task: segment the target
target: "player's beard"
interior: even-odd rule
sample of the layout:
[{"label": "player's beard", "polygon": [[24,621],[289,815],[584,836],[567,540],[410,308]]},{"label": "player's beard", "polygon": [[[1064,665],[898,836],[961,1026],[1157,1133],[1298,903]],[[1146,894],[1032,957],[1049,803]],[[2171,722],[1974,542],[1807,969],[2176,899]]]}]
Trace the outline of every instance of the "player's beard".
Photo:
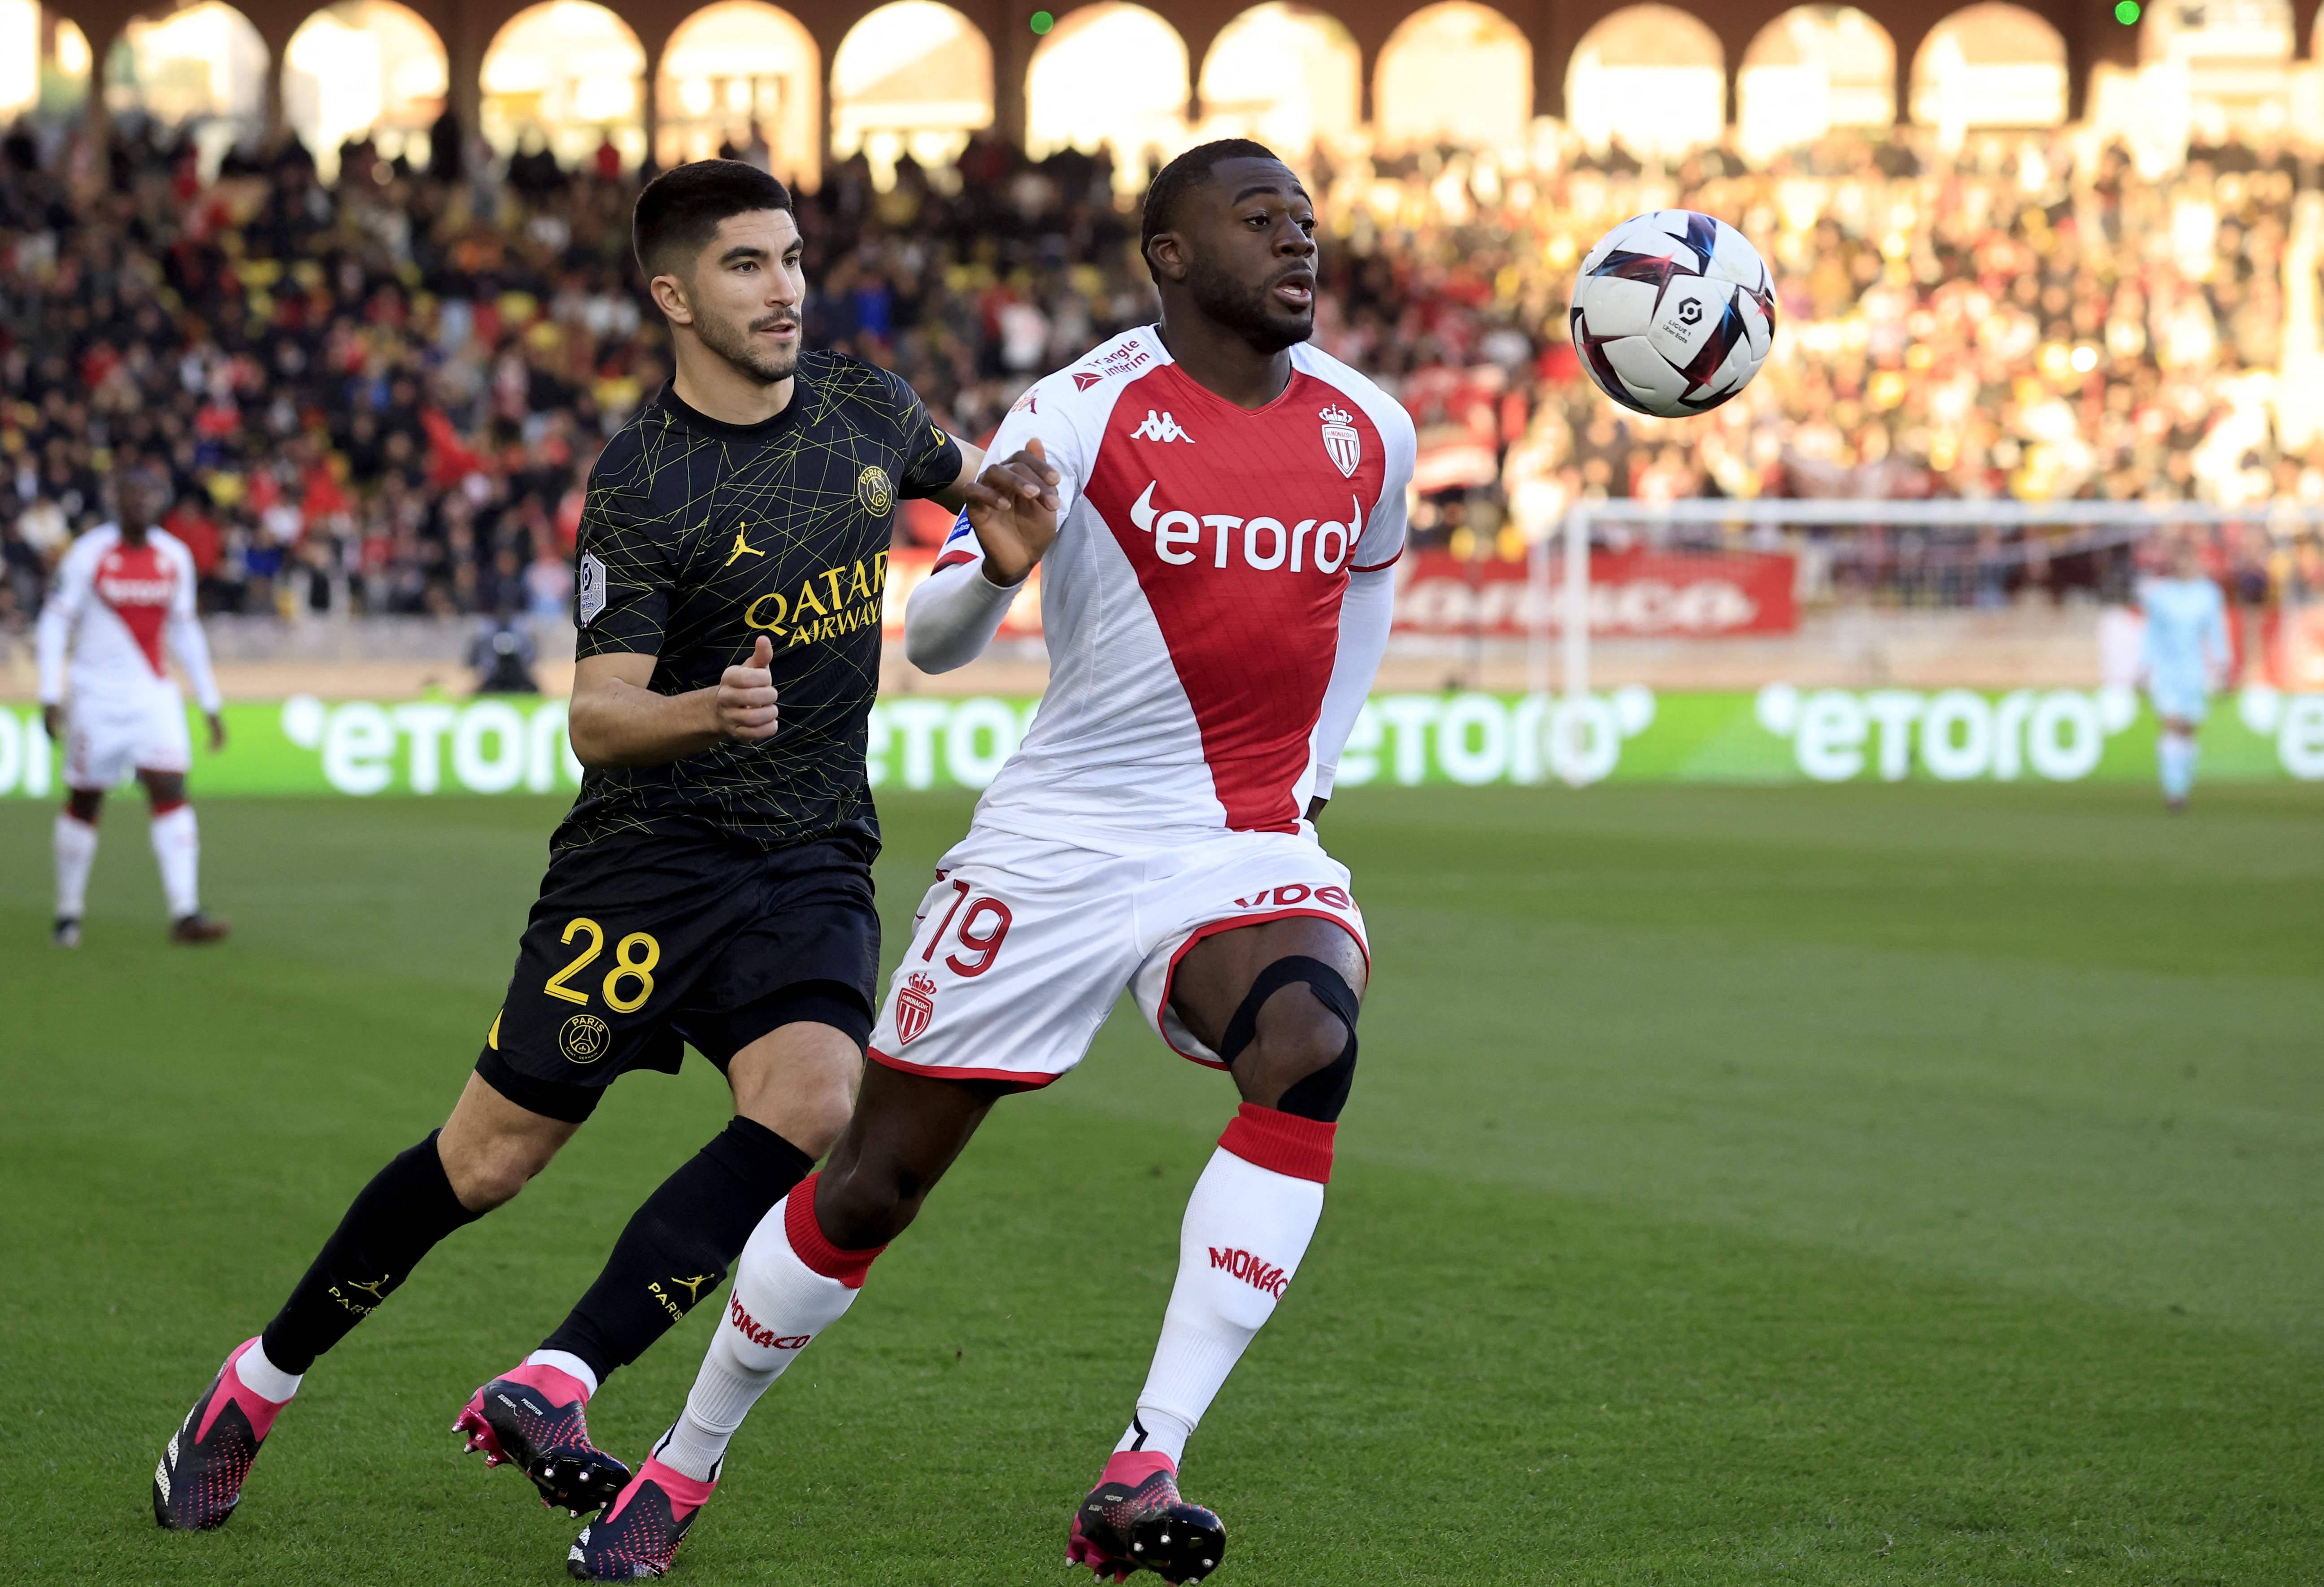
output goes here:
[{"label": "player's beard", "polygon": [[746,376],[763,385],[772,385],[793,377],[798,364],[798,343],[795,341],[778,348],[767,348],[755,342],[756,334],[782,325],[798,323],[797,316],[775,314],[761,317],[742,325],[714,316],[697,316],[694,325],[698,337],[705,346]]},{"label": "player's beard", "polygon": [[1273,295],[1274,280],[1253,287],[1198,258],[1192,261],[1185,284],[1195,304],[1206,317],[1240,335],[1256,350],[1268,355],[1310,339],[1314,331],[1313,305],[1298,312],[1286,308]]}]

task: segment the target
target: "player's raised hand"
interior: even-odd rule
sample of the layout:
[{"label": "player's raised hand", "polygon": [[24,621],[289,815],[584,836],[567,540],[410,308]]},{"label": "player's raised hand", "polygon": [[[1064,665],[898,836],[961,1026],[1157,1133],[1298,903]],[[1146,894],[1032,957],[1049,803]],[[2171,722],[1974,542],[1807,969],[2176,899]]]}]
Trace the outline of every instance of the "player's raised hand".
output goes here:
[{"label": "player's raised hand", "polygon": [[1056,540],[1060,473],[1047,462],[1043,443],[1037,438],[1007,459],[988,465],[976,480],[963,487],[969,521],[985,553],[987,576],[996,584],[1013,585],[1022,581]]},{"label": "player's raised hand", "polygon": [[714,701],[720,732],[730,741],[749,743],[767,739],[776,732],[779,719],[778,691],[772,687],[770,667],[772,645],[764,633],[756,637],[752,656],[746,662],[724,669]]}]

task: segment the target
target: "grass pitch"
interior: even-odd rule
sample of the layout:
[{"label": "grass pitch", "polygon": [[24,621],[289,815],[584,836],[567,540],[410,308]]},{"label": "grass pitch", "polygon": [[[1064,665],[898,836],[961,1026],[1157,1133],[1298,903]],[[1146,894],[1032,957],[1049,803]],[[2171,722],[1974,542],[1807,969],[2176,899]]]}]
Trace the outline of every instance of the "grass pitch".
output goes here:
[{"label": "grass pitch", "polygon": [[[1862,789],[1385,791],[1351,794],[1325,822],[1370,912],[1379,967],[1330,1209],[1304,1272],[1192,1446],[1187,1485],[1230,1519],[1231,1583],[2316,1582],[2324,1545],[2324,805],[2314,789],[2209,788],[2174,822],[2141,789]],[[158,1447],[227,1347],[261,1326],[359,1185],[449,1107],[496,1005],[557,809],[546,801],[205,804],[207,891],[238,935],[202,954],[166,946],[141,811],[118,800],[108,817],[85,949],[46,948],[48,809],[0,806],[0,1554],[13,1580],[83,1583],[556,1582],[572,1525],[539,1509],[522,1478],[460,1459],[448,1426],[464,1397],[558,1321],[638,1198],[722,1123],[724,1093],[708,1067],[627,1080],[553,1169],[508,1209],[457,1235],[309,1379],[221,1534],[159,1535],[145,1494]],[[1065,1583],[1064,1525],[1130,1408],[1167,1293],[1181,1204],[1233,1096],[1120,1017],[1070,1083],[1004,1105],[848,1317],[761,1407],[679,1562],[682,1583]],[[677,1409],[718,1305],[606,1386],[591,1416],[602,1440],[633,1458]],[[966,800],[892,798],[881,883],[892,944]]]}]

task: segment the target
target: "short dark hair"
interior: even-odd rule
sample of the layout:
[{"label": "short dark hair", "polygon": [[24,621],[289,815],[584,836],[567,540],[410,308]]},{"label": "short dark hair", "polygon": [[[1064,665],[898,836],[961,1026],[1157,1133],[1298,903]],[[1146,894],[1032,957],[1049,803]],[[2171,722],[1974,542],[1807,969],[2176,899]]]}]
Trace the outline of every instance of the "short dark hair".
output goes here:
[{"label": "short dark hair", "polygon": [[648,278],[669,272],[680,254],[690,259],[709,243],[723,221],[735,215],[770,208],[796,214],[794,198],[784,183],[761,169],[739,161],[706,160],[675,166],[649,182],[637,199],[632,222],[632,247],[641,269]]},{"label": "short dark hair", "polygon": [[1283,163],[1274,151],[1251,139],[1228,138],[1198,144],[1168,161],[1156,176],[1146,193],[1141,226],[1141,253],[1152,270],[1150,245],[1157,235],[1176,229],[1177,209],[1187,195],[1209,179],[1217,163],[1231,159],[1262,159]]}]

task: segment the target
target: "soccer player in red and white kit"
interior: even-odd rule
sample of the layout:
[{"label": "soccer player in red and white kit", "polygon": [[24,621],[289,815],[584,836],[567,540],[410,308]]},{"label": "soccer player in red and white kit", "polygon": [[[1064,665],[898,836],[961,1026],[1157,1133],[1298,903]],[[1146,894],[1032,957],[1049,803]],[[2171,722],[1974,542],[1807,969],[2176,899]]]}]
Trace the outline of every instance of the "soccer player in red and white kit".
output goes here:
[{"label": "soccer player in red and white kit", "polygon": [[134,770],[145,787],[152,811],[150,832],[177,943],[200,945],[223,939],[228,927],[198,907],[198,829],[184,785],[192,753],[180,688],[167,669],[164,644],[184,668],[206,716],[212,753],[223,748],[226,732],[204,633],[195,614],[196,569],[185,544],[157,526],[169,501],[159,470],[144,465],[126,471],[118,482],[118,522],[92,529],[74,542],[62,560],[37,626],[39,695],[49,735],[65,740],[67,801],[53,827],[57,900],[52,939],[60,947],[79,946],[87,884],[98,844],[97,823],[106,792]]},{"label": "soccer player in red and white kit", "polygon": [[1074,1066],[1124,989],[1175,1052],[1231,1075],[1243,1101],[1194,1187],[1183,1222],[1177,1277],[1148,1377],[1115,1452],[1072,1520],[1068,1558],[1117,1580],[1141,1567],[1191,1584],[1218,1566],[1226,1537],[1218,1517],[1179,1496],[1176,1469],[1188,1437],[1295,1276],[1318,1222],[1357,1053],[1355,1027],[1369,966],[1364,926],[1344,869],[1320,847],[1314,824],[1386,646],[1416,444],[1409,418],[1370,381],[1312,347],[1315,254],[1314,207],[1295,175],[1261,145],[1237,139],[1199,146],[1164,168],[1148,196],[1143,244],[1165,312],[1034,386],[1003,422],[991,455],[1029,457],[987,471],[907,618],[907,652],[930,671],[959,667],[982,650],[1038,562],[1052,681],[1025,742],[982,799],[968,835],[943,859],[874,1032],[859,1106],[825,1170],[799,1184],[755,1231],[685,1413],[568,1558],[576,1577],[659,1574],[716,1481],[726,1444],[757,1397],[850,1305],[879,1251],[903,1229],[998,1098],[1049,1084]]}]

